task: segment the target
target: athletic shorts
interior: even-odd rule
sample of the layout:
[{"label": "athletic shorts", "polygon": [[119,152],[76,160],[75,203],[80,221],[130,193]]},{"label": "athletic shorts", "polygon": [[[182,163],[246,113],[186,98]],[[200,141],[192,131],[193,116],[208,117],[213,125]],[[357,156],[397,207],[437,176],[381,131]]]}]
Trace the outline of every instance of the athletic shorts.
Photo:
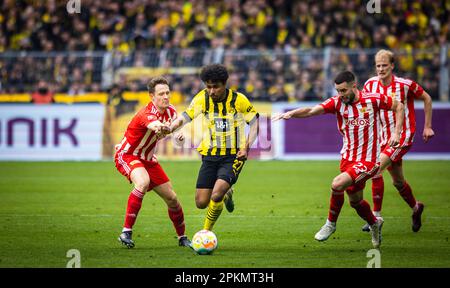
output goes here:
[{"label": "athletic shorts", "polygon": [[236,159],[236,155],[231,155],[227,156],[202,156],[202,165],[199,171],[196,188],[201,189],[213,189],[214,186],[217,179],[221,179],[229,183],[231,186],[237,182],[240,173],[245,162],[241,160]]},{"label": "athletic shorts", "polygon": [[379,165],[375,163],[371,162],[361,161],[359,162],[349,161],[345,159],[341,159],[340,168],[340,172],[347,172],[351,177],[354,183],[346,189],[347,193],[350,194],[363,190],[365,186],[366,181],[376,175],[379,169]]},{"label": "athletic shorts", "polygon": [[148,191],[152,190],[155,187],[161,185],[170,181],[170,180],[158,162],[151,161],[147,161],[143,160],[136,156],[130,155],[123,155],[120,153],[116,153],[115,158],[115,164],[118,171],[128,179],[131,184],[132,182],[130,176],[133,169],[140,167],[144,167],[146,170],[150,178],[150,183],[148,189]]},{"label": "athletic shorts", "polygon": [[412,145],[402,147],[394,148],[386,144],[381,147],[382,149],[382,153],[386,155],[390,158],[393,163],[400,164],[402,163],[402,159],[405,154],[411,149]]}]

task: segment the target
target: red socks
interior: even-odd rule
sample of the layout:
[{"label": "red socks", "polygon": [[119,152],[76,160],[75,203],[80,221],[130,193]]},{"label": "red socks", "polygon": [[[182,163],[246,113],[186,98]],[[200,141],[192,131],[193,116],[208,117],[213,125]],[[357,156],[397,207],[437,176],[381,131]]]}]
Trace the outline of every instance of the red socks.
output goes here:
[{"label": "red socks", "polygon": [[376,221],[377,220],[373,213],[372,212],[370,206],[368,202],[364,200],[360,200],[362,201],[356,203],[354,202],[350,202],[351,205],[356,211],[361,218],[368,222],[369,225],[373,225]]},{"label": "red socks", "polygon": [[131,192],[129,197],[127,206],[125,219],[124,228],[129,229],[131,230],[136,220],[139,211],[142,205],[143,198],[145,194],[135,188]]},{"label": "red socks", "polygon": [[332,222],[336,222],[340,213],[342,207],[344,203],[344,191],[342,191],[336,190],[332,188],[332,193],[330,201],[330,206],[329,211],[328,220]]},{"label": "red socks", "polygon": [[[124,229],[131,230],[135,222],[140,209],[142,205],[143,198],[145,194],[135,188],[130,194],[128,201],[125,218]],[[182,236],[185,235],[185,231],[184,214],[181,206],[179,202],[175,208],[168,208],[168,213],[169,217],[173,223],[175,229],[178,236]]]},{"label": "red socks", "polygon": [[175,229],[178,236],[182,236],[185,235],[185,229],[184,216],[182,208],[180,204],[178,203],[177,207],[173,208],[168,207],[168,211],[169,217],[173,223]]},{"label": "red socks", "polygon": [[380,175],[380,176],[372,178],[372,192],[373,206],[374,204],[373,211],[375,211],[380,212],[382,208],[382,205],[384,193],[384,181],[382,175]]},{"label": "red socks", "polygon": [[400,194],[406,203],[413,209],[416,204],[416,200],[412,193],[411,187],[409,185],[406,181],[405,182],[404,186],[400,189],[397,188]]}]

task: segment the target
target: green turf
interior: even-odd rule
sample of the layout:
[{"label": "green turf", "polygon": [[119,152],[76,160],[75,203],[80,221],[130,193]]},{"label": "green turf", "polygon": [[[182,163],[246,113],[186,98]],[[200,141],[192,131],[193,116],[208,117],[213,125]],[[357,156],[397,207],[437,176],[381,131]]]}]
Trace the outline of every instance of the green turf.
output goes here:
[{"label": "green turf", "polygon": [[[70,258],[65,257],[68,249],[79,249],[81,256],[81,267],[366,267],[368,260],[366,253],[372,248],[369,234],[360,231],[363,222],[346,201],[342,211],[336,232],[327,242],[319,243],[314,240],[314,235],[324,222],[328,211],[329,189],[331,181],[338,172],[338,161],[265,162],[248,161],[236,186],[235,200],[236,208],[232,215],[224,210],[215,227],[220,247],[211,256],[196,256],[191,250],[177,246],[177,241],[163,201],[154,194],[147,195],[134,230],[135,248],[129,250],[119,245],[117,237],[121,229],[126,202],[132,186],[116,171],[112,162],[62,162],[48,163],[2,162],[0,166],[0,243],[0,267],[65,267]],[[398,195],[385,173],[385,188],[383,240],[381,254],[381,267],[450,267],[450,161],[405,161],[405,174],[417,197],[426,204],[422,229],[418,234],[411,231],[410,209]],[[184,209],[188,235],[191,236],[202,227],[205,211],[196,208],[194,202],[194,188],[200,162],[162,162],[163,166],[170,177]],[[366,189],[366,199],[371,189]]]}]

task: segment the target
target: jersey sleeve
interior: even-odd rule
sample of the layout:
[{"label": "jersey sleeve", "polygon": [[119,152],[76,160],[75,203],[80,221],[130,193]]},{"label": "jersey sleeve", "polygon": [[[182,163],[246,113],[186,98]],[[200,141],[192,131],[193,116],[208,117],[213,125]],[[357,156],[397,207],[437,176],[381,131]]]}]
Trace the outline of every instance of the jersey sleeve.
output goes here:
[{"label": "jersey sleeve", "polygon": [[423,94],[424,90],[421,86],[414,81],[412,81],[410,88],[410,90],[412,93],[415,99],[418,99]]},{"label": "jersey sleeve", "polygon": [[320,104],[324,109],[325,111],[325,113],[336,113],[336,107],[334,99],[336,97],[333,97],[326,100]]},{"label": "jersey sleeve", "polygon": [[237,103],[236,103],[238,107],[238,112],[242,113],[245,121],[246,121],[246,123],[250,125],[254,122],[259,118],[259,114],[254,107],[250,102],[247,97],[242,94],[238,94]]},{"label": "jersey sleeve", "polygon": [[188,123],[189,122],[191,121],[203,112],[204,102],[204,93],[201,93],[201,92],[194,96],[189,106],[182,114],[182,115]]},{"label": "jersey sleeve", "polygon": [[142,115],[141,121],[145,127],[146,127],[153,130],[155,126],[157,126],[163,124],[159,121],[158,116],[152,113],[146,115]]}]

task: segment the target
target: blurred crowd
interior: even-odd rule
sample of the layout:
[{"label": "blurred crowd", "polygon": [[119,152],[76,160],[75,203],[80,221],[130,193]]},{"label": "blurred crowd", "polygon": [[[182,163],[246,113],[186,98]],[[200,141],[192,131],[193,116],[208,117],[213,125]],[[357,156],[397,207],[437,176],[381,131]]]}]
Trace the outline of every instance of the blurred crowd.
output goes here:
[{"label": "blurred crowd", "polygon": [[[325,83],[339,68],[352,68],[363,82],[374,73],[373,53],[363,49],[388,48],[401,53],[396,69],[400,75],[415,78],[433,97],[437,97],[440,48],[448,44],[450,37],[450,0],[380,1],[381,13],[370,14],[367,10],[367,1],[310,0],[300,1],[276,0],[238,0],[216,1],[196,0],[192,1],[174,0],[165,1],[151,0],[107,1],[81,0],[79,13],[67,13],[67,1],[58,0],[40,1],[35,0],[25,1],[3,0],[0,5],[0,93],[18,93],[37,88],[39,81],[45,81],[52,92],[63,92],[75,95],[88,92],[107,91],[145,90],[147,77],[131,81],[115,75],[121,67],[199,67],[210,62],[222,62],[231,69],[230,85],[253,99],[267,101],[319,100],[329,96],[330,90]],[[186,102],[202,86],[196,75],[171,75],[175,89],[186,96]],[[15,51],[34,51],[22,57],[7,54]],[[325,53],[327,47],[339,48]]]}]

